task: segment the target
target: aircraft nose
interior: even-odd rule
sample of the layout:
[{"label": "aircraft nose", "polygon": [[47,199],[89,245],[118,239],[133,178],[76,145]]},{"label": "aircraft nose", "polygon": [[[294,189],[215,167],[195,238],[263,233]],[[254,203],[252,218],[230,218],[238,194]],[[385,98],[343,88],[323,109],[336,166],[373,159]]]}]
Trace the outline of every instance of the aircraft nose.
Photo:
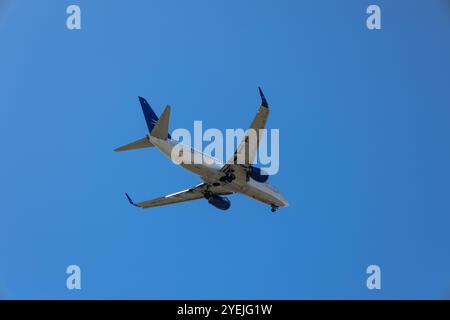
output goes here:
[{"label": "aircraft nose", "polygon": [[280,207],[288,207],[289,205],[288,201],[287,200],[283,195],[279,195],[278,198],[278,199],[280,203]]},{"label": "aircraft nose", "polygon": [[284,197],[282,201],[283,203],[283,207],[288,207],[289,205],[288,201],[287,201]]}]

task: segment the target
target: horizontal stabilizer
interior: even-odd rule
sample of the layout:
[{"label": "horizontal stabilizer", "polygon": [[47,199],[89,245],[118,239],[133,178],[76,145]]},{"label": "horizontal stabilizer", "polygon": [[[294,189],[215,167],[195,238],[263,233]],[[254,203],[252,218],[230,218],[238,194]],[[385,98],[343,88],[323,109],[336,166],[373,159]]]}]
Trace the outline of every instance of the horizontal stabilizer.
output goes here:
[{"label": "horizontal stabilizer", "polygon": [[117,152],[118,152],[144,148],[153,147],[153,145],[149,140],[147,136],[143,138],[130,143],[120,147],[119,147],[113,150]]},{"label": "horizontal stabilizer", "polygon": [[150,134],[153,137],[164,140],[167,140],[168,136],[170,139],[170,135],[168,133],[168,127],[170,115],[170,110],[171,110],[170,106],[166,106],[166,107],[161,115],[160,119],[156,122]]}]

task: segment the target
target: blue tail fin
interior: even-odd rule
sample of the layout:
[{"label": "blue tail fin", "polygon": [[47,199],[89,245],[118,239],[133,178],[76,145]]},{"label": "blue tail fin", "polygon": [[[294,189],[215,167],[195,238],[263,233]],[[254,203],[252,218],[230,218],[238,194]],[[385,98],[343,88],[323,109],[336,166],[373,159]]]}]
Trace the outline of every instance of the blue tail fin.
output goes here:
[{"label": "blue tail fin", "polygon": [[[139,96],[139,100],[142,108],[148,129],[148,132],[151,133],[155,125],[158,121],[159,119],[145,98]],[[171,139],[171,137],[169,133],[167,138]]]},{"label": "blue tail fin", "polygon": [[158,120],[157,116],[145,98],[141,97],[139,97],[139,99],[146,122],[148,129],[149,133],[152,131],[154,126]]}]

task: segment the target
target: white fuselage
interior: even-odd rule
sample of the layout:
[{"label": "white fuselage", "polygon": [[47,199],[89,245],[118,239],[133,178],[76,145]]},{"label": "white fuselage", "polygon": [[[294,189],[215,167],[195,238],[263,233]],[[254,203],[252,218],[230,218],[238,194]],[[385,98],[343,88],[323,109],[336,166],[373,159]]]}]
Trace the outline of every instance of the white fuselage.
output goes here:
[{"label": "white fuselage", "polygon": [[[208,161],[201,161],[201,163],[188,163],[190,164],[180,163],[179,165],[201,177],[208,184],[219,183],[222,187],[230,192],[236,193],[240,193],[259,201],[273,206],[282,207],[288,206],[288,202],[279,191],[268,183],[261,183],[251,179],[236,179],[231,182],[220,182],[220,178],[224,175],[220,170],[225,165],[220,161],[192,148],[184,146],[186,150],[191,153],[191,157],[197,157],[200,159],[205,159]],[[149,138],[151,143],[172,160],[172,151],[175,146],[179,145],[179,143],[171,139],[163,140],[150,136]]]}]

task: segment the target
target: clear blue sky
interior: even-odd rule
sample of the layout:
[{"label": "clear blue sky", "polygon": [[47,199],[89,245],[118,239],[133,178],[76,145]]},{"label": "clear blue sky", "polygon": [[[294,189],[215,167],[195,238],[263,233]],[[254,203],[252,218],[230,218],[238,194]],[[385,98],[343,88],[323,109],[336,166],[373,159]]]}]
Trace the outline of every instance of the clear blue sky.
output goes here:
[{"label": "clear blue sky", "polygon": [[[0,295],[4,298],[139,298],[450,298],[450,6],[444,1],[150,1],[13,1],[2,1],[0,8],[0,201]],[[280,129],[280,173],[270,179],[286,196],[291,205],[273,216],[267,206],[234,194],[231,208],[225,215],[203,200],[145,211],[129,206],[124,196],[125,190],[140,200],[171,193],[199,183],[199,178],[175,166],[155,149],[116,154],[113,148],[145,135],[145,123],[136,97],[145,96],[159,114],[167,103],[172,105],[171,129],[193,126],[193,120],[203,120],[205,127],[228,128],[247,127],[259,105],[257,86],[262,86],[273,109],[267,127]],[[365,26],[367,5],[374,3],[382,8],[382,31],[369,31]],[[82,291],[67,291],[65,269],[72,263],[82,268]],[[82,11],[82,31],[66,30],[66,7],[70,4],[79,4]],[[366,287],[366,267],[374,263],[382,268],[382,291],[369,291]]]}]

